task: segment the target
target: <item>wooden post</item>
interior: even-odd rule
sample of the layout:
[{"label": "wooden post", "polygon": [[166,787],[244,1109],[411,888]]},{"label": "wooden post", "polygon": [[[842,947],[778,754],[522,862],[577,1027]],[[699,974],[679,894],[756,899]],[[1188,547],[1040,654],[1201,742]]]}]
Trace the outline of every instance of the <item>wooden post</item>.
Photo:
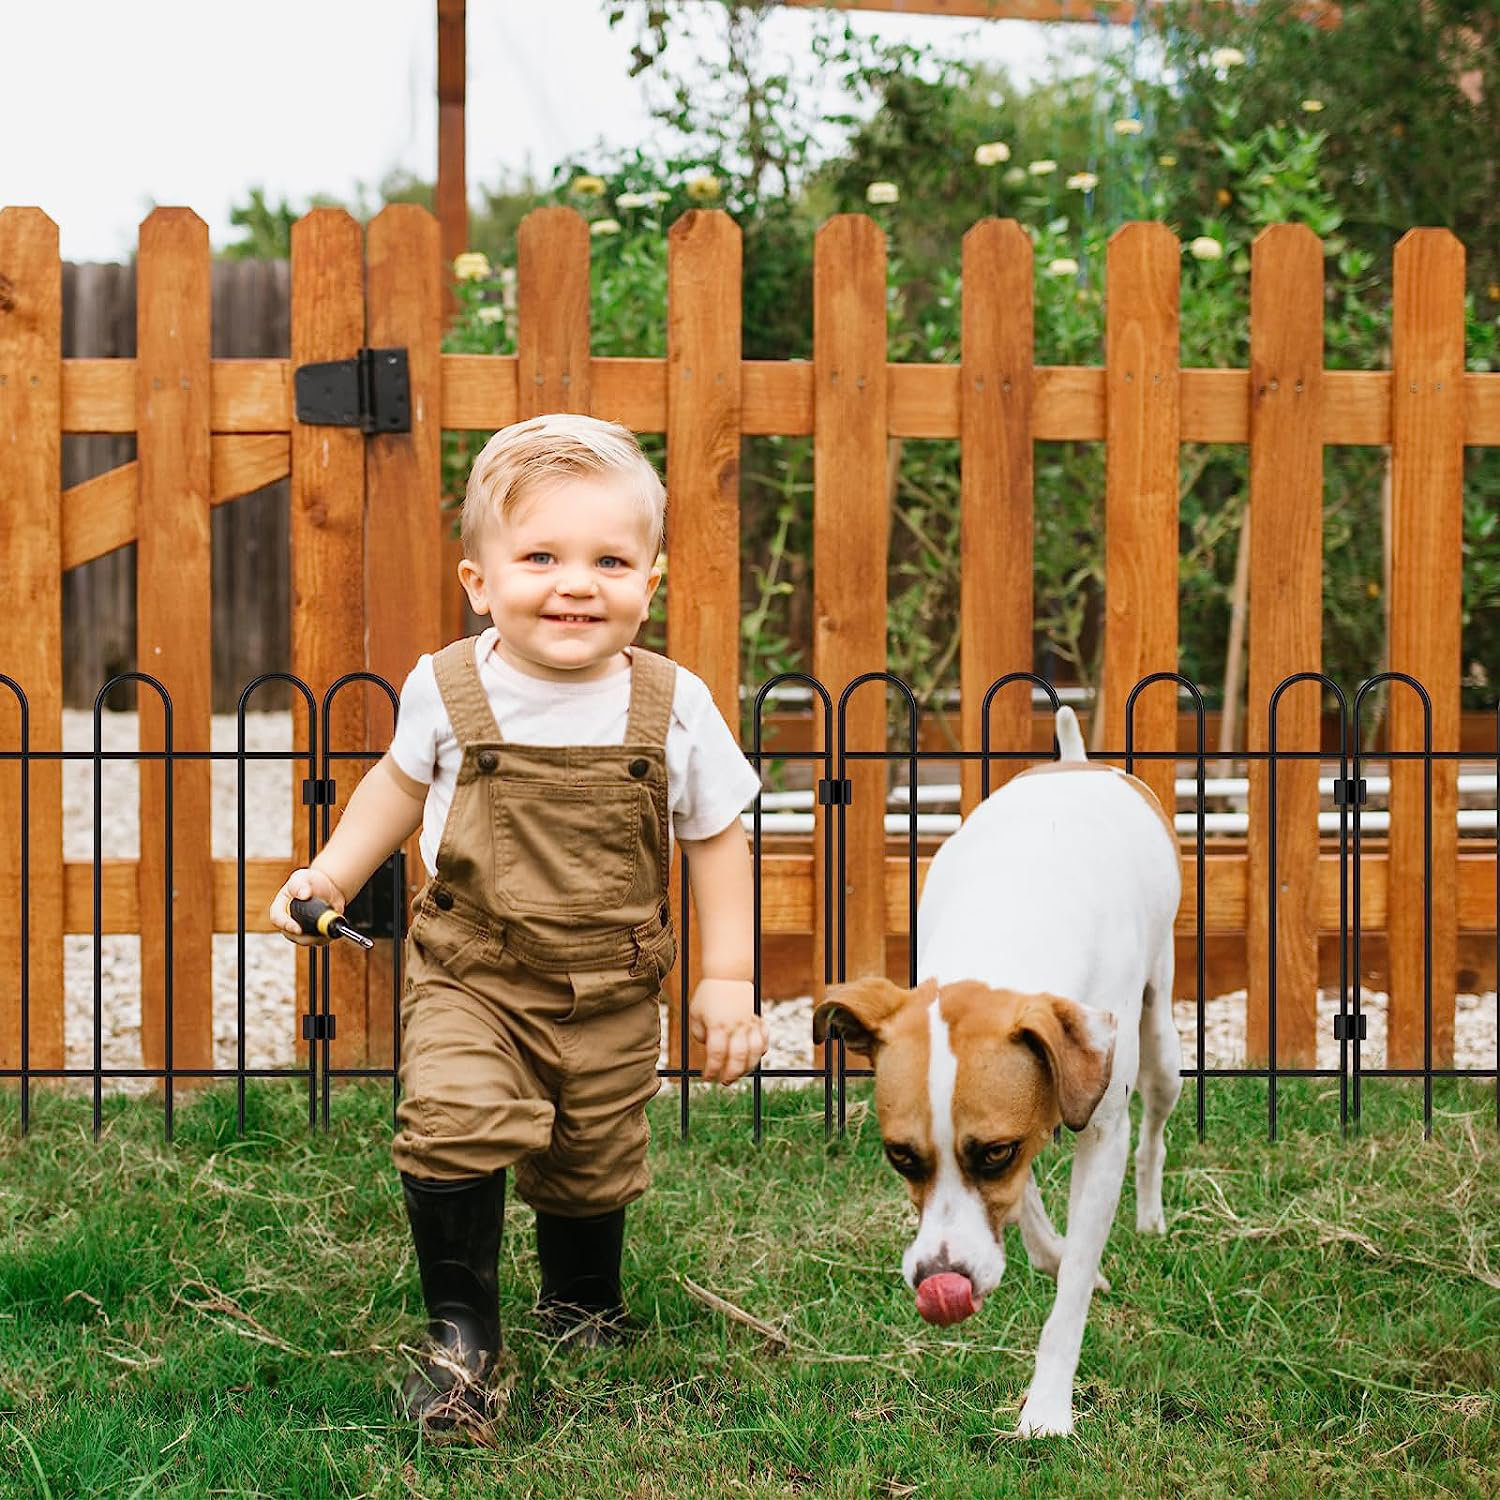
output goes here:
[{"label": "wooden post", "polygon": [[[441,504],[441,382],[442,292],[446,280],[437,220],[418,205],[389,205],[370,223],[367,244],[367,337],[371,347],[406,347],[411,381],[411,431],[406,434],[377,434],[369,439],[366,456],[365,573],[367,669],[385,679],[398,692],[420,654],[438,650],[445,642],[441,619],[444,520]],[[380,942],[367,959],[370,1061],[381,1064],[393,1057],[390,944]],[[394,721],[380,693],[369,692],[367,746],[376,758],[390,745]],[[426,877],[416,834],[406,843],[406,896],[414,895]]]},{"label": "wooden post", "polygon": [[[670,575],[667,584],[667,641],[672,656],[703,678],[731,729],[740,734],[739,607],[742,247],[739,226],[723,211],[688,210],[671,228],[668,243],[667,470]],[[667,978],[669,1061],[680,1061],[678,988],[682,977],[676,968]],[[697,924],[689,924],[690,939],[689,978],[699,977]],[[674,858],[670,900],[680,921],[680,866]],[[690,1065],[701,1066],[701,1047],[690,1046]]]},{"label": "wooden post", "polygon": [[[1448,230],[1418,229],[1403,235],[1394,256],[1390,668],[1421,681],[1432,703],[1432,748],[1439,752],[1458,748],[1461,658],[1465,251]],[[1424,1058],[1424,791],[1421,762],[1391,763],[1388,937],[1390,958],[1389,1066],[1422,1067]],[[1431,976],[1433,1066],[1452,1067],[1456,977],[1457,763],[1438,761],[1432,767]],[[1422,749],[1424,715],[1417,694],[1403,683],[1389,686],[1390,747],[1405,751]]]},{"label": "wooden post", "polygon": [[[139,462],[139,536],[137,554],[137,662],[139,670],[158,679],[170,696],[175,749],[207,749],[211,743],[212,641],[210,510],[211,255],[207,226],[188,208],[157,208],[141,226],[137,281],[136,421]],[[167,943],[166,776],[162,762],[140,764],[140,855],[137,869],[140,922],[142,1056],[147,1068],[165,1065],[165,972],[171,957],[174,1067],[201,1068],[213,1066],[211,778],[208,761],[179,761],[172,768],[171,952]],[[137,689],[140,749],[159,752],[166,744],[162,700],[144,683]]]},{"label": "wooden post", "polygon": [[[1016,220],[985,220],[971,228],[964,238],[962,277],[961,457],[960,710],[963,748],[978,751],[982,737],[981,704],[991,683],[1008,672],[1032,670],[1033,598],[1033,255],[1031,241]],[[1028,750],[1032,736],[1031,686],[1020,682],[997,694],[990,709],[992,750]],[[962,763],[960,809],[965,818],[980,801],[981,769],[978,761]],[[1023,768],[1020,762],[997,760],[991,765],[991,792]]]},{"label": "wooden post", "polygon": [[[1323,247],[1306,225],[1277,225],[1260,233],[1252,250],[1250,437],[1250,679],[1247,716],[1249,749],[1269,748],[1269,700],[1285,677],[1321,669],[1322,595]],[[1277,1063],[1294,1067],[1315,1067],[1318,969],[1318,762],[1285,759],[1278,762],[1276,971],[1277,985]],[[1251,762],[1249,772],[1247,1057],[1261,1063],[1268,1057],[1270,948],[1270,843],[1269,772],[1265,762]],[[1317,683],[1303,683],[1283,693],[1277,711],[1278,751],[1318,750],[1322,693]]]},{"label": "wooden post", "polygon": [[[1162,223],[1134,223],[1118,229],[1109,242],[1107,280],[1106,430],[1107,434],[1105,715],[1108,746],[1124,750],[1127,695],[1147,674],[1178,669],[1178,475],[1181,417],[1179,354],[1179,244]],[[1133,744],[1138,752],[1175,749],[1178,693],[1173,683],[1157,683],[1136,701]],[[1170,818],[1175,808],[1173,762],[1155,759],[1136,763],[1136,774],[1153,788]]]},{"label": "wooden post", "polygon": [[[814,595],[812,672],[833,698],[836,735],[839,698],[851,680],[865,672],[883,670],[887,659],[887,575],[890,525],[885,472],[887,431],[886,246],[880,226],[864,215],[845,214],[827,221],[816,235],[814,269]],[[884,815],[888,775],[884,761],[857,761],[846,766],[854,797],[844,816],[845,979],[885,972]],[[849,698],[844,723],[844,748],[878,752],[886,748],[886,694],[881,684],[866,684]],[[823,881],[837,879],[837,870],[823,869],[822,820],[831,809],[816,806],[813,849],[815,915],[823,910]],[[814,936],[813,998],[822,993],[823,944],[835,940],[831,932]],[[824,749],[821,712],[815,701],[813,748]]]},{"label": "wooden post", "polygon": [[441,229],[442,283],[442,312],[450,317],[458,306],[452,283],[453,259],[468,248],[468,221],[465,154],[466,146],[466,0],[437,0],[438,174],[435,205]]},{"label": "wooden post", "polygon": [[[37,208],[11,207],[0,210],[0,552],[4,558],[8,622],[2,669],[18,682],[27,699],[31,749],[62,749],[61,356],[61,272],[57,226]],[[36,760],[28,768],[27,956],[29,1065],[50,1068],[64,1066],[62,763]],[[20,843],[22,774],[17,762],[0,766],[0,973],[0,1068],[21,1067],[21,971],[23,872]],[[0,685],[0,747],[21,749],[19,704],[10,690]]]},{"label": "wooden post", "polygon": [[[332,683],[345,673],[362,670],[366,658],[364,609],[365,439],[358,428],[301,424],[291,417],[292,672],[306,682],[319,703]],[[353,358],[365,341],[364,258],[360,225],[342,209],[315,209],[292,227],[291,365]],[[367,1054],[366,963],[348,942],[335,942],[329,949],[329,1009],[337,1016],[337,1035],[329,1055],[335,1066],[359,1066]],[[357,683],[341,690],[332,705],[327,746],[319,729],[320,776],[322,751],[364,748],[367,689]],[[330,830],[362,774],[358,761],[332,761],[328,772],[336,782],[337,802]],[[293,809],[293,849],[297,865],[307,863],[305,817],[298,798]],[[293,699],[294,746],[302,751],[307,744],[298,694]],[[306,966],[298,962],[298,1012],[306,1010]],[[295,762],[294,783],[304,775],[303,763]]]}]

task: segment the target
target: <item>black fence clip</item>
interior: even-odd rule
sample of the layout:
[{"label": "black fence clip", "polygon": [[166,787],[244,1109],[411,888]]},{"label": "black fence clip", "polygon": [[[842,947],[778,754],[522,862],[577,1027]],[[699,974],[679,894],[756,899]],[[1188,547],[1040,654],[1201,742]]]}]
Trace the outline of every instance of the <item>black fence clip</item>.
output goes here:
[{"label": "black fence clip", "polygon": [[303,425],[332,425],[358,428],[366,435],[411,431],[409,366],[406,348],[361,348],[354,359],[303,364],[294,371],[295,417]]},{"label": "black fence clip", "polygon": [[1355,805],[1364,806],[1367,800],[1367,780],[1361,777],[1357,782],[1350,778],[1336,778],[1333,784],[1334,800],[1336,806]]},{"label": "black fence clip", "polygon": [[304,1014],[302,1018],[302,1035],[305,1040],[310,1041],[333,1040],[336,1035],[336,1016],[332,1014]]},{"label": "black fence clip", "polygon": [[840,805],[847,806],[852,804],[852,780],[848,778],[841,779],[820,779],[817,784],[817,796],[819,805]]},{"label": "black fence clip", "polygon": [[[1351,1014],[1335,1014],[1333,1028],[1334,1038],[1338,1040],[1354,1039],[1354,1029],[1352,1025],[1356,1018]],[[1358,1039],[1362,1041],[1367,1039],[1367,1016],[1362,1013],[1358,1017]]]},{"label": "black fence clip", "polygon": [[318,779],[304,778],[302,785],[302,801],[304,805],[320,806],[325,805],[332,806],[336,804],[336,782],[335,778]]}]

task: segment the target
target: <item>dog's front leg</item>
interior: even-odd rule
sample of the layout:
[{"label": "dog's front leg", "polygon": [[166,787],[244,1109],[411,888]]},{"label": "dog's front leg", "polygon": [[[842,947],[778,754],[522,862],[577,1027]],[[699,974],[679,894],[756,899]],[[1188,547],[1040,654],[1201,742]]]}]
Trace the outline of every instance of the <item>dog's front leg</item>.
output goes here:
[{"label": "dog's front leg", "polygon": [[1033,1379],[1018,1423],[1022,1436],[1067,1435],[1073,1431],[1072,1391],[1085,1323],[1103,1249],[1118,1203],[1128,1150],[1129,1120],[1124,1107],[1117,1107],[1106,1120],[1096,1116],[1079,1136],[1072,1177],[1067,1227],[1058,1274],[1056,1300],[1042,1332]]}]

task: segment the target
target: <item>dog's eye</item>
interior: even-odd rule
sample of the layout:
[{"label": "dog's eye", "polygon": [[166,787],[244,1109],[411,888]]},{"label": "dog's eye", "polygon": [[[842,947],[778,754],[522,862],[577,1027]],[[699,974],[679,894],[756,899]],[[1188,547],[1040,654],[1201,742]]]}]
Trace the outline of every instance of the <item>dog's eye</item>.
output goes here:
[{"label": "dog's eye", "polygon": [[970,1165],[975,1175],[988,1178],[1000,1176],[1012,1166],[1019,1153],[1020,1141],[1009,1142],[975,1143],[970,1149]]},{"label": "dog's eye", "polygon": [[913,1179],[919,1179],[925,1175],[925,1165],[919,1154],[909,1146],[898,1144],[886,1144],[885,1154],[892,1167],[903,1176]]}]

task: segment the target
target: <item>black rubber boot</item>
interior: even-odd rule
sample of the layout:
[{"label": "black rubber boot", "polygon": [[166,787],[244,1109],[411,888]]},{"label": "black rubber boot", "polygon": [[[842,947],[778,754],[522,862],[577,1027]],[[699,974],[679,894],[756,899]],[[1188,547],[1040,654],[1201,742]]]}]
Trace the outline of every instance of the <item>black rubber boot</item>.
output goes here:
[{"label": "black rubber boot", "polygon": [[545,1324],[570,1341],[590,1348],[620,1340],[627,1335],[620,1280],[625,1210],[621,1208],[602,1215],[574,1218],[537,1211],[536,1230],[541,1285],[537,1311]]},{"label": "black rubber boot", "polygon": [[433,1436],[459,1436],[487,1424],[496,1413],[489,1388],[501,1346],[497,1284],[497,1264],[504,1209],[504,1172],[479,1177],[439,1181],[401,1175],[405,1204],[417,1256],[424,1302],[429,1316],[428,1335],[421,1364],[407,1378],[401,1391],[405,1411]]}]

